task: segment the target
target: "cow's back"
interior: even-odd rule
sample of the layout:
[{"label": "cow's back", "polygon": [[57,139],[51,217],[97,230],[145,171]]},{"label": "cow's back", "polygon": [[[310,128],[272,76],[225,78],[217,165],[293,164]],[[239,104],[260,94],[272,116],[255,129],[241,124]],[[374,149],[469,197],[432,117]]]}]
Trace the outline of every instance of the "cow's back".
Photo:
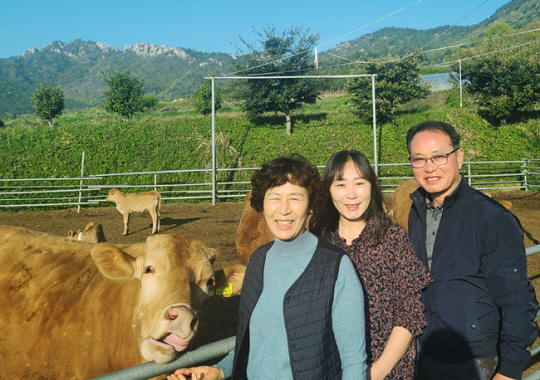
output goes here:
[{"label": "cow's back", "polygon": [[236,235],[236,247],[243,264],[246,265],[252,253],[260,246],[274,239],[274,237],[268,227],[262,212],[258,212],[250,206],[251,190],[244,199],[243,212]]},{"label": "cow's back", "polygon": [[132,281],[121,286],[117,283],[102,276],[89,255],[93,244],[73,241],[14,227],[0,226],[0,298],[4,304],[0,308],[0,324],[2,331],[0,342],[0,378],[82,379],[96,376],[142,362],[131,329],[131,313],[139,284]]},{"label": "cow's back", "polygon": [[414,178],[403,181],[397,188],[394,193],[393,200],[393,220],[400,225],[408,232],[408,219],[412,202],[409,195],[413,193],[419,186],[415,179]]},{"label": "cow's back", "polygon": [[153,210],[160,207],[161,201],[161,194],[157,191],[149,191],[151,192],[137,193],[122,193],[121,203],[117,202],[117,208],[121,207],[123,211],[132,212],[141,212],[147,210]]}]

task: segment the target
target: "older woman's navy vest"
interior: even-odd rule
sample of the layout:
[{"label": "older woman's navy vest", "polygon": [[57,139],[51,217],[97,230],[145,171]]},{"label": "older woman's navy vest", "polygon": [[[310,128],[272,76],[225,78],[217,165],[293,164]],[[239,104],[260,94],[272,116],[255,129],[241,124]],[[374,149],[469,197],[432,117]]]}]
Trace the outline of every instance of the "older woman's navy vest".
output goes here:
[{"label": "older woman's navy vest", "polygon": [[[340,356],[332,329],[332,308],[335,283],[338,276],[340,262],[344,252],[339,248],[319,238],[317,247],[312,258],[304,271],[288,290],[283,301],[283,308],[293,380],[341,379],[342,373]],[[233,372],[233,379],[247,379],[246,373],[249,349],[249,320],[263,290],[263,277],[266,254],[274,242],[270,242],[260,247],[251,255],[244,278],[240,302]]]}]

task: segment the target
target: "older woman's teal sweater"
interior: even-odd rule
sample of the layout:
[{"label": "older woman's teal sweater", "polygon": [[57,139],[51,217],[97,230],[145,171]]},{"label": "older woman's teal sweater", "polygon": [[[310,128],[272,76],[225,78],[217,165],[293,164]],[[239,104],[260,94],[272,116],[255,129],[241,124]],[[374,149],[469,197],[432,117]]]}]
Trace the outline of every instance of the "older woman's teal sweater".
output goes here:
[{"label": "older woman's teal sweater", "polygon": [[[264,271],[264,287],[250,320],[250,347],[247,371],[247,375],[250,380],[275,378],[276,379],[292,379],[286,332],[283,313],[283,296],[308,265],[317,245],[317,237],[307,231],[293,241],[288,242],[277,240],[267,253]],[[355,268],[346,254],[341,261],[338,277],[335,285],[332,315],[333,330],[340,354],[343,372],[343,379],[365,379],[366,364],[363,297],[362,290]],[[231,376],[234,350],[216,366],[223,370],[226,377]]]}]

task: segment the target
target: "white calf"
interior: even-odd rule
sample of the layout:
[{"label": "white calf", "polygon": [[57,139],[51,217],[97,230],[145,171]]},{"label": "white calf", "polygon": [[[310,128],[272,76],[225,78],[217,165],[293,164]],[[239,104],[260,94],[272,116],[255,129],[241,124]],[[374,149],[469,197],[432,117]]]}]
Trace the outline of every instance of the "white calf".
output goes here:
[{"label": "white calf", "polygon": [[142,193],[126,194],[116,189],[111,189],[105,200],[115,202],[117,210],[123,215],[124,223],[124,229],[123,236],[128,234],[129,217],[132,212],[141,212],[145,210],[148,210],[152,218],[153,224],[152,235],[159,231],[160,223],[160,215],[159,213],[161,201],[161,196],[159,192],[155,191],[146,192]]}]

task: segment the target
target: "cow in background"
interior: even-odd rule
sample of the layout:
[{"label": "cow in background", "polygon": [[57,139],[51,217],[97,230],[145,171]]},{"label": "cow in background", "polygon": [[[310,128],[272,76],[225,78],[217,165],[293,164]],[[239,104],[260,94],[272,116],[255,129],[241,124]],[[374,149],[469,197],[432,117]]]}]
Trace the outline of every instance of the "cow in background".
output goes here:
[{"label": "cow in background", "polygon": [[[401,225],[408,233],[408,221],[410,210],[412,203],[410,196],[419,186],[415,179],[411,178],[401,182],[394,192],[393,201],[393,213],[392,215],[393,221]],[[513,204],[510,201],[502,200],[498,202],[509,211]],[[491,194],[483,193],[487,196],[491,198]]]},{"label": "cow in background", "polygon": [[244,199],[243,210],[236,236],[236,247],[242,263],[246,265],[252,253],[260,246],[275,239],[271,232],[270,232],[262,212],[258,212],[250,206],[251,190]]},{"label": "cow in background", "polygon": [[102,225],[96,222],[91,222],[86,225],[84,230],[79,229],[75,234],[73,230],[69,230],[67,237],[70,239],[87,242],[94,243],[106,242],[106,240],[103,229]]},{"label": "cow in background", "polygon": [[127,235],[129,230],[129,222],[130,214],[134,212],[141,212],[148,210],[152,218],[153,225],[152,234],[154,234],[159,231],[160,225],[160,214],[161,196],[159,192],[155,191],[146,192],[142,193],[126,194],[117,189],[111,189],[106,198],[107,201],[115,202],[117,210],[123,215],[124,227],[123,235]]}]

